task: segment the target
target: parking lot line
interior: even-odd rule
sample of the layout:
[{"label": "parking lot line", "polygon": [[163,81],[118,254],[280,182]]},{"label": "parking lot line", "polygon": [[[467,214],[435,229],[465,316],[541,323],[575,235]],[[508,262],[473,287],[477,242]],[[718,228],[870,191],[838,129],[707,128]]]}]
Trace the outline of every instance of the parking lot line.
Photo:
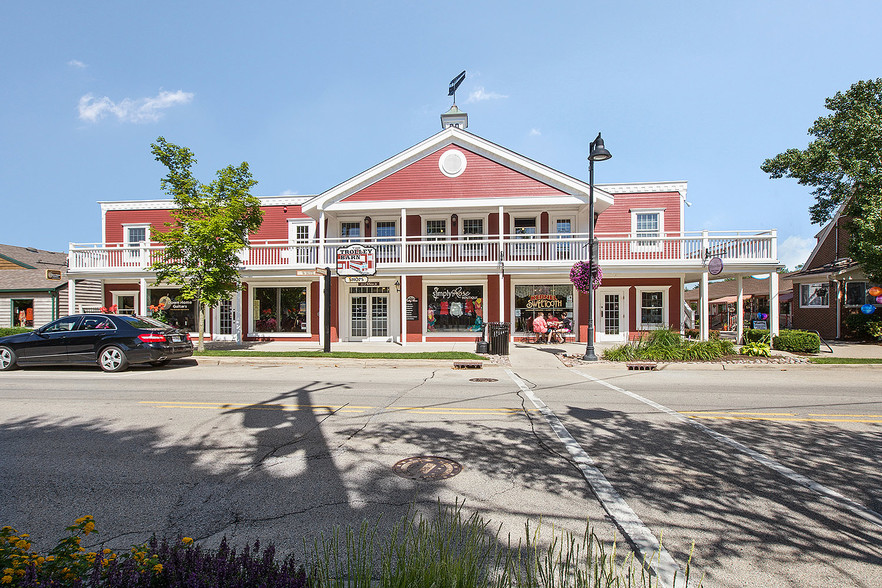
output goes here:
[{"label": "parking lot line", "polygon": [[795,482],[811,490],[877,526],[882,527],[882,514],[868,508],[846,497],[838,492],[799,473],[771,458],[746,446],[739,442],[708,427],[685,415],[642,396],[570,367],[571,371],[589,380],[626,395],[666,413],[679,420],[686,423],[719,441],[728,445],[747,455],[759,463]]},{"label": "parking lot line", "polygon": [[545,418],[558,437],[563,443],[604,509],[639,551],[645,564],[653,568],[657,575],[661,587],[673,586],[676,577],[683,577],[683,573],[676,562],[658,540],[595,465],[593,461],[550,408],[539,398],[533,392],[524,381],[509,369],[504,370]]}]

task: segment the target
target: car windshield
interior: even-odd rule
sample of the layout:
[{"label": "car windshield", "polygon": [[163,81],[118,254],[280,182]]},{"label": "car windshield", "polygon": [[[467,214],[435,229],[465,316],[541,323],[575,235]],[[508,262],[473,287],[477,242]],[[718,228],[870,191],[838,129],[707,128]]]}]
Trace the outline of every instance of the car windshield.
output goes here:
[{"label": "car windshield", "polygon": [[149,317],[126,315],[119,315],[120,318],[135,328],[144,329],[167,329],[172,328],[171,326]]}]

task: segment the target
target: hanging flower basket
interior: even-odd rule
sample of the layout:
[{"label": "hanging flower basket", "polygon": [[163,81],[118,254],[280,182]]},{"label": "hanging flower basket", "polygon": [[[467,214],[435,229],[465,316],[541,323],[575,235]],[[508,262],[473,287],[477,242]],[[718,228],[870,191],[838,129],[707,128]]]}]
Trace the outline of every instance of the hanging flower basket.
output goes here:
[{"label": "hanging flower basket", "polygon": [[601,285],[603,272],[599,266],[594,266],[593,279],[592,278],[589,264],[586,262],[577,262],[570,271],[570,279],[576,289],[582,292],[587,292],[592,286],[594,290]]}]

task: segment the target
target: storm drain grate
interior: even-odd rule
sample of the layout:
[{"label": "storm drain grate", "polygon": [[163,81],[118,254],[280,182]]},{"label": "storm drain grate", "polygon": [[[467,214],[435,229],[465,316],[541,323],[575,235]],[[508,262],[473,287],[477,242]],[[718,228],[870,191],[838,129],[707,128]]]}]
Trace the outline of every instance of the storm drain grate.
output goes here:
[{"label": "storm drain grate", "polygon": [[446,458],[435,456],[418,456],[405,459],[398,462],[392,467],[393,471],[399,476],[404,478],[427,481],[448,479],[456,475],[462,471],[462,465],[455,461]]},{"label": "storm drain grate", "polygon": [[637,371],[646,370],[656,370],[658,364],[654,362],[627,362],[626,366],[628,370],[639,370]]},{"label": "storm drain grate", "polygon": [[469,381],[472,382],[496,382],[499,380],[495,378],[485,377],[477,377],[475,378],[470,378]]},{"label": "storm drain grate", "polygon": [[482,369],[483,361],[457,361],[453,363],[453,369]]}]

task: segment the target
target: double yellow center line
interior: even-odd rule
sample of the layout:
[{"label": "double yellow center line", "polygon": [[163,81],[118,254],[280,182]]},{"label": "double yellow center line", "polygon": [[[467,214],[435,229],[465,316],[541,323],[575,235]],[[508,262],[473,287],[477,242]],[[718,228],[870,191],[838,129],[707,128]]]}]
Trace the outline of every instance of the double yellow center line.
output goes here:
[{"label": "double yellow center line", "polygon": [[140,401],[139,404],[150,405],[156,408],[175,409],[192,409],[242,411],[258,410],[291,412],[305,410],[330,413],[360,413],[381,411],[392,412],[408,412],[420,414],[492,415],[492,416],[517,414],[522,412],[523,408],[476,408],[456,407],[452,408],[434,407],[419,407],[397,406],[384,407],[349,405],[293,404],[283,404],[279,403],[269,404],[235,403],[201,402]]},{"label": "double yellow center line", "polygon": [[831,414],[809,413],[805,415],[800,415],[796,413],[740,412],[689,411],[679,411],[683,415],[693,419],[774,421],[781,422],[842,422],[865,423],[882,423],[882,415],[866,414]]}]

